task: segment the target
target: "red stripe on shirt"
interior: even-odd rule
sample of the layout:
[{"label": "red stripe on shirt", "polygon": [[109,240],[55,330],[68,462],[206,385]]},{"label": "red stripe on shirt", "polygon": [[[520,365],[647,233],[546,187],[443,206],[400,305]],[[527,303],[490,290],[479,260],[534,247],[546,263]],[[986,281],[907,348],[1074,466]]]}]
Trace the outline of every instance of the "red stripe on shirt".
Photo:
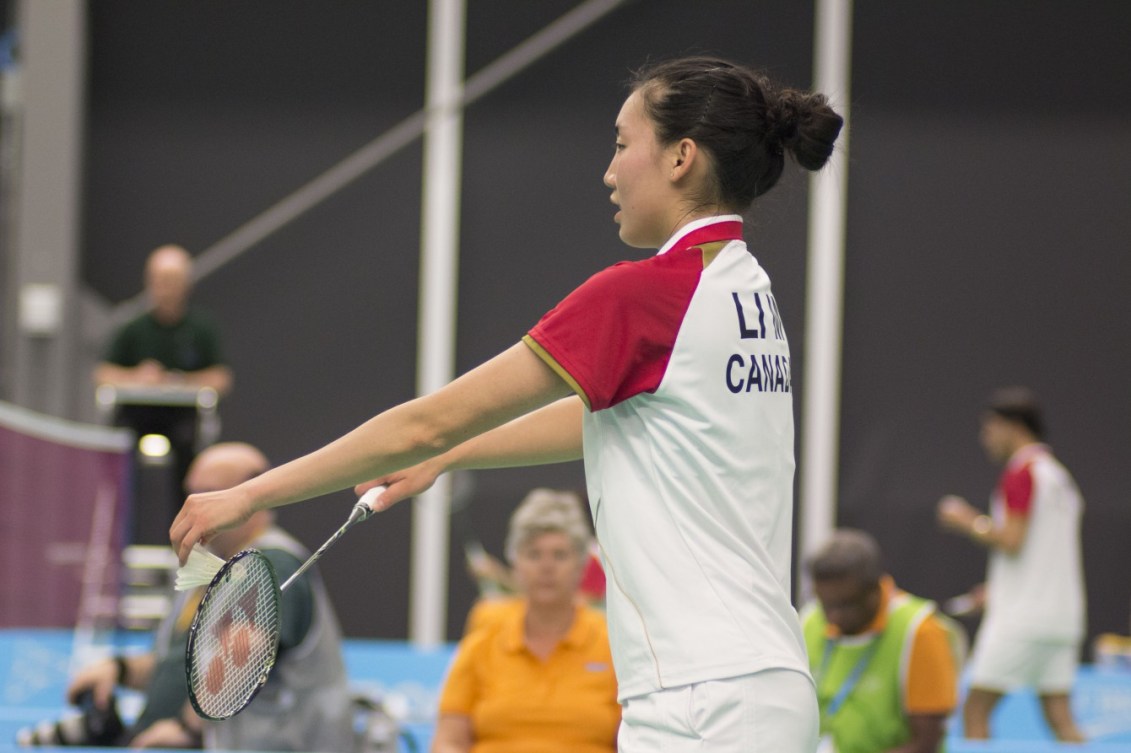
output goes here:
[{"label": "red stripe on shirt", "polygon": [[592,411],[611,407],[636,395],[655,391],[664,377],[678,332],[703,270],[702,253],[695,246],[716,241],[741,238],[741,222],[718,222],[693,230],[666,252],[641,261],[618,263],[594,275],[546,314],[528,334],[580,385]]},{"label": "red stripe on shirt", "polygon": [[1021,516],[1026,516],[1030,513],[1034,486],[1030,463],[1025,463],[1014,468],[1007,468],[1001,478],[999,485],[1005,508],[1009,513]]}]

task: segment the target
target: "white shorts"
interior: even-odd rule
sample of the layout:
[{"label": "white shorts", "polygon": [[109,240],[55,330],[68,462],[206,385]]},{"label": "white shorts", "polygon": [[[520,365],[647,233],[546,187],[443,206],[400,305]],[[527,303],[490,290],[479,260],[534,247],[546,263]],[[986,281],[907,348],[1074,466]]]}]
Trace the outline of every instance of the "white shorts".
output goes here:
[{"label": "white shorts", "polygon": [[1079,643],[1074,641],[1031,640],[1008,637],[1000,631],[978,636],[971,658],[969,681],[970,687],[1004,694],[1020,688],[1032,688],[1039,694],[1057,694],[1069,692],[1073,685],[1078,663]]},{"label": "white shorts", "polygon": [[818,742],[819,714],[813,681],[803,673],[781,669],[668,689],[624,700],[618,737],[618,753],[705,753],[714,751],[730,753],[814,753]]}]

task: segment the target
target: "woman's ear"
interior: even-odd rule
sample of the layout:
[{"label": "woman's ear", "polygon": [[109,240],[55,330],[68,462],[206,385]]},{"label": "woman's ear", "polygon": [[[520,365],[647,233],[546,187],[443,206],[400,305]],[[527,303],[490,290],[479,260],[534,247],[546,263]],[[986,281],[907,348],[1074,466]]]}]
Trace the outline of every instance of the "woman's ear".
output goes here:
[{"label": "woman's ear", "polygon": [[669,152],[669,158],[671,162],[671,173],[670,177],[673,182],[678,181],[690,173],[698,155],[698,149],[696,143],[688,138],[684,138],[672,145]]}]

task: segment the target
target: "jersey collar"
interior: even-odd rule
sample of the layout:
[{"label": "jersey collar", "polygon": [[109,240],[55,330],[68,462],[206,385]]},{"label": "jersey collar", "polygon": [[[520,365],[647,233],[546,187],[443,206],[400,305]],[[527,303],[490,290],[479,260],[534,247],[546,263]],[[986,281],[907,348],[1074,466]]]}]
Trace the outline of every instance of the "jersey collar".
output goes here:
[{"label": "jersey collar", "polygon": [[1007,462],[1007,467],[1013,468],[1024,465],[1032,461],[1038,455],[1050,453],[1050,449],[1047,444],[1039,442],[1035,442],[1023,446],[1017,449]]},{"label": "jersey collar", "polygon": [[738,240],[742,238],[743,221],[741,215],[721,215],[694,220],[678,230],[658,251],[656,255],[661,255],[673,250],[679,250],[707,243],[724,240]]}]

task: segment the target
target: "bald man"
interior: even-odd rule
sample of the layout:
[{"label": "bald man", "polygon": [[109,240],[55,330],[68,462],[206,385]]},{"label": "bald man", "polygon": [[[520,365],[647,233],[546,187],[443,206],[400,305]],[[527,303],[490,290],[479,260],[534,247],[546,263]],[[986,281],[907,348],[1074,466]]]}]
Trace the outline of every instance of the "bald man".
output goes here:
[{"label": "bald man", "polygon": [[[192,282],[192,257],[182,246],[164,245],[152,251],[146,262],[144,280],[150,309],[122,327],[114,334],[93,374],[95,385],[109,384],[118,387],[162,387],[213,388],[220,397],[230,392],[233,374],[223,358],[217,327],[207,315],[189,305]],[[139,436],[158,434],[168,437],[173,455],[172,498],[161,513],[153,516],[156,530],[164,530],[180,506],[180,489],[197,448],[198,415],[195,406],[153,404],[119,403],[113,424],[132,429]]]},{"label": "bald man", "polygon": [[144,280],[150,307],[148,311],[127,324],[115,334],[102,362],[95,368],[94,379],[96,383],[154,386],[173,384],[214,388],[221,396],[230,390],[232,382],[231,370],[224,364],[215,327],[208,318],[188,305],[192,284],[192,257],[182,246],[164,245],[151,252],[146,262]]},{"label": "bald man", "polygon": [[[216,750],[347,751],[353,748],[352,713],[338,621],[315,567],[310,569],[289,586],[282,599],[280,653],[266,685],[244,711],[225,722],[202,722],[188,705],[185,672],[186,633],[202,591],[179,593],[172,610],[157,630],[154,652],[103,661],[81,671],[71,683],[67,696],[73,701],[85,690],[92,690],[96,704],[105,709],[116,684],[146,691],[146,706],[123,742],[135,747],[203,747]],[[310,556],[307,550],[275,525],[271,511],[260,511],[239,526],[214,536],[208,547],[225,560],[245,548],[258,548],[272,563],[281,584]],[[194,460],[186,478],[186,492],[197,493],[229,488],[262,473],[270,466],[261,451],[245,443],[227,442],[208,447]]]}]

